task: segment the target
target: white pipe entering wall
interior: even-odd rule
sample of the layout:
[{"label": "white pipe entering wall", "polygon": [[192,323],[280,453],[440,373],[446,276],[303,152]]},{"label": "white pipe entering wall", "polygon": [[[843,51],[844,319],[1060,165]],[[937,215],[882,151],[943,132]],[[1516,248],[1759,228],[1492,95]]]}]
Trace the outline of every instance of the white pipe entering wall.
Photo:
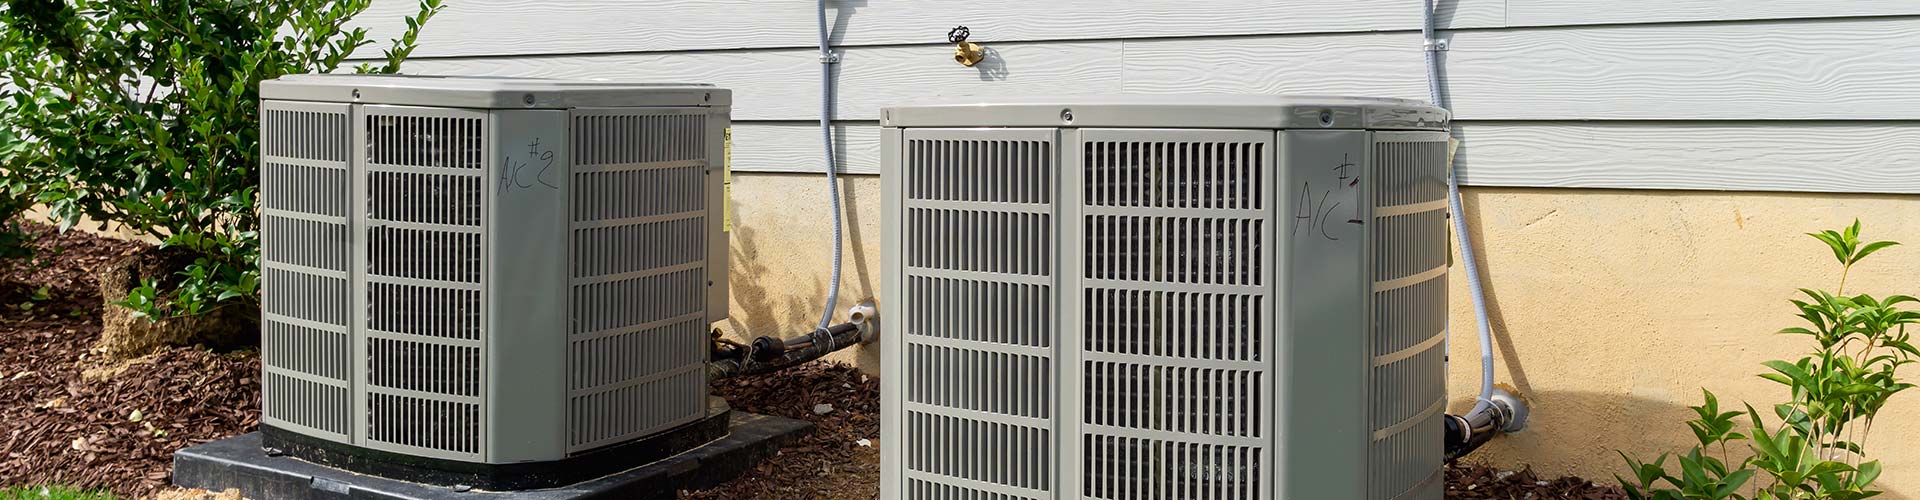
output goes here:
[{"label": "white pipe entering wall", "polygon": [[[1492,408],[1494,368],[1490,319],[1472,244],[1466,223],[1451,147],[1446,158],[1449,163],[1448,187],[1449,205],[1454,231],[1460,247],[1465,272],[1478,324],[1482,373],[1480,390],[1474,407],[1468,412],[1468,416],[1477,415]],[[1437,52],[1439,44],[1435,34],[1435,0],[1423,0],[1423,32],[1426,72],[1431,103],[1442,108],[1449,108],[1442,98]]]},{"label": "white pipe entering wall", "polygon": [[817,12],[819,36],[819,55],[821,66],[821,97],[820,130],[831,205],[833,255],[832,260],[831,281],[828,287],[828,293],[818,328],[827,329],[831,324],[836,306],[842,275],[842,210],[837,177],[837,168],[834,150],[831,124],[833,101],[833,64],[837,63],[831,51],[829,27],[826,14],[826,0],[817,0]]}]

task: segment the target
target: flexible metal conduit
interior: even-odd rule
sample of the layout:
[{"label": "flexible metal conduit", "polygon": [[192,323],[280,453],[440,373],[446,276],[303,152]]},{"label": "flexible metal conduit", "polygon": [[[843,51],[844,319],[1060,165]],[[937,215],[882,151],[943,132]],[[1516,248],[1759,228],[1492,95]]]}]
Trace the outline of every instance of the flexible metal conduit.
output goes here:
[{"label": "flexible metal conduit", "polygon": [[[1453,156],[1449,149],[1448,160],[1448,199],[1453,229],[1460,246],[1464,268],[1477,321],[1481,367],[1481,383],[1474,407],[1465,416],[1447,415],[1445,439],[1446,457],[1451,460],[1470,453],[1500,433],[1516,431],[1524,427],[1528,409],[1523,401],[1511,394],[1495,389],[1491,326],[1490,319],[1472,242],[1466,223]],[[1435,0],[1423,0],[1423,35],[1426,72],[1430,101],[1436,106],[1449,109],[1441,90],[1438,54],[1441,44],[1435,33]]]},{"label": "flexible metal conduit", "polygon": [[[1468,415],[1474,415],[1488,411],[1492,400],[1494,369],[1490,321],[1473,248],[1467,226],[1452,154],[1448,154],[1448,192],[1452,223],[1461,250],[1463,263],[1478,324],[1482,373],[1480,390],[1475,405]],[[1424,0],[1423,31],[1425,43],[1424,51],[1430,100],[1435,106],[1450,109],[1443,99],[1439,80],[1438,41],[1435,35],[1435,0]]]},{"label": "flexible metal conduit", "polygon": [[817,0],[817,10],[821,75],[821,96],[820,129],[826,171],[829,187],[828,192],[830,200],[833,251],[831,269],[831,278],[825,305],[817,329],[829,329],[837,301],[842,275],[842,210],[837,177],[837,169],[831,126],[833,102],[833,65],[838,61],[831,52],[830,31],[826,14],[826,0]]}]

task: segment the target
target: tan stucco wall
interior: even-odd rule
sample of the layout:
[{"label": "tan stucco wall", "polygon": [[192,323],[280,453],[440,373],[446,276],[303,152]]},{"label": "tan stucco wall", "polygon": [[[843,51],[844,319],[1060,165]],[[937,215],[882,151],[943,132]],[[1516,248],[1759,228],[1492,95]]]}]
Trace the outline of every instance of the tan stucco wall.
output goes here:
[{"label": "tan stucco wall", "polygon": [[[1867,238],[1905,240],[1909,245],[1883,250],[1854,271],[1848,290],[1876,293],[1920,293],[1920,197],[1792,194],[1540,189],[1468,189],[1465,199],[1493,306],[1499,381],[1519,388],[1534,403],[1534,419],[1528,431],[1499,439],[1474,456],[1508,468],[1528,464],[1547,474],[1575,473],[1600,482],[1621,469],[1616,449],[1647,456],[1681,447],[1693,439],[1682,423],[1705,385],[1732,405],[1743,399],[1763,408],[1785,397],[1778,385],[1757,378],[1761,361],[1793,357],[1806,348],[1806,339],[1770,333],[1798,322],[1787,303],[1797,287],[1832,287],[1839,274],[1826,247],[1801,233],[1846,225],[1855,217],[1864,218]],[[824,177],[811,175],[736,174],[734,183],[733,316],[727,326],[767,332],[810,328],[826,291],[828,254]],[[841,291],[843,306],[878,293],[881,252],[879,178],[859,175],[842,179],[848,205],[846,278]],[[1920,499],[1920,394],[1902,394],[1885,411],[1868,446],[1888,467],[1882,482],[1893,499]],[[1464,276],[1455,266],[1451,301],[1456,329],[1449,386],[1456,412],[1468,408],[1478,385],[1477,344]],[[835,355],[872,372],[879,369],[876,349]]]},{"label": "tan stucco wall", "polygon": [[[1662,450],[1676,450],[1694,439],[1682,423],[1707,386],[1727,404],[1745,400],[1766,411],[1787,397],[1783,387],[1756,377],[1768,359],[1794,359],[1811,348],[1807,337],[1772,334],[1782,328],[1800,325],[1789,302],[1798,287],[1834,288],[1840,271],[1827,247],[1802,233],[1841,227],[1861,217],[1866,238],[1901,240],[1909,244],[1883,250],[1856,267],[1849,279],[1848,292],[1920,294],[1920,197],[1788,194],[1505,189],[1469,190],[1467,217],[1483,262],[1496,337],[1497,380],[1516,386],[1533,401],[1536,419],[1527,431],[1498,440],[1476,456],[1508,467],[1527,463],[1548,473],[1575,473],[1597,481],[1623,469],[1615,448],[1650,458]],[[1877,423],[1867,449],[1887,466],[1882,483],[1896,500],[1920,497],[1920,393],[1896,396]],[[1452,276],[1453,363],[1449,384],[1457,410],[1467,407],[1478,383],[1477,346],[1464,275],[1457,265]],[[1920,379],[1920,370],[1909,370],[1909,379]]]}]

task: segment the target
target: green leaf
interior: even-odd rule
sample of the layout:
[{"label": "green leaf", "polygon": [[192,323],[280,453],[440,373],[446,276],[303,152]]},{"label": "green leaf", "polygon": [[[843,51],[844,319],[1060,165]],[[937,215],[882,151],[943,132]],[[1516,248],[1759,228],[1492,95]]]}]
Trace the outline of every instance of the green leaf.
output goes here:
[{"label": "green leaf", "polygon": [[1881,463],[1876,460],[1863,463],[1858,467],[1858,472],[1853,479],[1853,486],[1856,488],[1865,488],[1870,485],[1881,475],[1882,469]]},{"label": "green leaf", "polygon": [[1802,367],[1777,360],[1771,360],[1762,363],[1763,365],[1773,369],[1783,375],[1789,378],[1793,383],[1805,385],[1810,376],[1807,373]]},{"label": "green leaf", "polygon": [[1813,466],[1806,475],[1813,476],[1843,472],[1849,472],[1855,470],[1854,467],[1842,462],[1834,461],[1823,461]]},{"label": "green leaf", "polygon": [[1721,480],[1722,484],[1714,493],[1714,498],[1729,498],[1749,481],[1756,472],[1752,469],[1739,469],[1728,474]]},{"label": "green leaf", "polygon": [[1866,394],[1878,392],[1882,390],[1880,387],[1868,384],[1860,384],[1856,383],[1841,387],[1838,391],[1839,394],[1848,396]]},{"label": "green leaf", "polygon": [[1846,247],[1843,237],[1839,233],[1832,231],[1825,231],[1818,233],[1809,233],[1807,234],[1821,240],[1829,246],[1837,261],[1843,264],[1847,263],[1849,258],[1851,249]]}]

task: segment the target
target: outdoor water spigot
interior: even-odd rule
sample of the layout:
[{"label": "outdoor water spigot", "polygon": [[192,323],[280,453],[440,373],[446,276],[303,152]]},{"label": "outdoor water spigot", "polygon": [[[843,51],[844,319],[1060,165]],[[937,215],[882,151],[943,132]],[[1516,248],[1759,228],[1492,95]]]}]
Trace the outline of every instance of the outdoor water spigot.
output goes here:
[{"label": "outdoor water spigot", "polygon": [[983,60],[986,54],[984,49],[981,45],[966,41],[970,35],[969,27],[959,26],[950,31],[948,36],[949,42],[955,44],[954,60],[964,66],[971,67]]}]

